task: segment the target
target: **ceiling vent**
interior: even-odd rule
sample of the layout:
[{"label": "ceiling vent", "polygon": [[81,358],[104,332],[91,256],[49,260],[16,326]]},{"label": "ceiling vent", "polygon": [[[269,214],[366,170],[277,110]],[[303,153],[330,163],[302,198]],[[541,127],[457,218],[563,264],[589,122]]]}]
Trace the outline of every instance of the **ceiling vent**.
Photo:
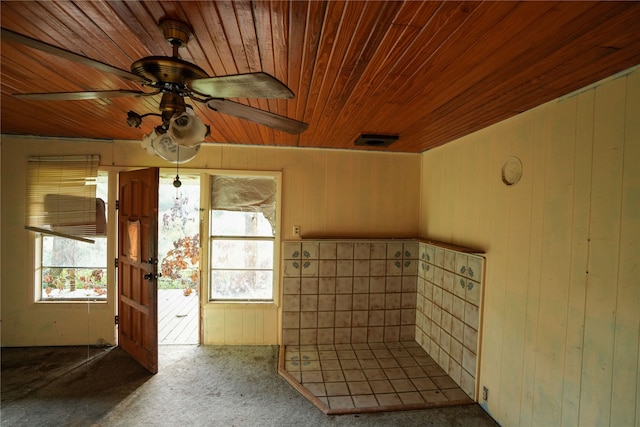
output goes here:
[{"label": "ceiling vent", "polygon": [[385,135],[365,134],[361,134],[354,142],[356,146],[384,147],[388,146],[400,138],[396,135]]}]

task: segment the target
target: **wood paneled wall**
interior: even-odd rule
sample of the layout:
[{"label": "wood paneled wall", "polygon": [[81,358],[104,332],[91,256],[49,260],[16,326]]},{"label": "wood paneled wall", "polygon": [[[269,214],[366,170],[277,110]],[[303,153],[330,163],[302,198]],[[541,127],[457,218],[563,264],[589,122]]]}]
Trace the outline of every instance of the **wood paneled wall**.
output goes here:
[{"label": "wood paneled wall", "polygon": [[[640,419],[640,68],[547,104],[422,155],[421,236],[486,250],[486,283],[479,385],[489,387],[488,401],[479,401],[502,426],[539,426],[544,425],[639,426]],[[509,188],[501,180],[501,165],[510,156],[518,156],[524,165],[521,182]]]},{"label": "wood paneled wall", "polygon": [[[355,236],[381,237],[418,236],[420,156],[416,154],[380,153],[358,151],[242,146],[207,145],[202,148],[194,160],[180,167],[180,171],[208,169],[282,171],[283,182],[281,230],[283,239],[293,239],[293,224],[301,227],[303,237],[314,236],[350,237]],[[126,141],[106,142],[15,137],[3,135],[1,149],[2,169],[1,217],[2,231],[1,240],[2,346],[10,346],[94,344],[100,340],[110,343],[115,342],[113,317],[115,313],[113,278],[109,286],[109,304],[91,305],[88,311],[86,304],[35,304],[33,294],[33,249],[29,245],[29,232],[24,230],[24,220],[26,185],[25,165],[28,155],[101,154],[101,164],[113,171],[150,166],[167,167],[175,171],[175,166],[145,153],[138,142]],[[248,307],[207,304],[203,321],[205,344],[276,344],[280,326],[277,307],[267,305]]]}]

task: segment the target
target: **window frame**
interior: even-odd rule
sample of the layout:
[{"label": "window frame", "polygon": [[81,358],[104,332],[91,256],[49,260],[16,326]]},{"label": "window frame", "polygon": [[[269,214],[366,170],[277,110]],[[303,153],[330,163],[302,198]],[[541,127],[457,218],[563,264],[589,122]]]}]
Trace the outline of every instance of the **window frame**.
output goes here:
[{"label": "window frame", "polygon": [[[272,242],[273,251],[271,259],[272,265],[270,269],[260,268],[214,268],[211,261],[211,257],[208,258],[209,266],[209,272],[220,271],[242,271],[255,273],[259,272],[268,271],[272,273],[272,282],[271,299],[245,298],[213,298],[213,285],[211,282],[212,278],[210,274],[209,284],[210,288],[210,301],[226,301],[233,302],[237,301],[254,302],[273,302],[274,289],[273,286],[274,279],[273,274],[275,259],[274,255],[276,250],[275,245],[275,236],[254,236],[232,235],[217,235],[209,234],[209,242],[210,254],[213,255],[213,248],[214,242],[219,241],[265,242]],[[210,209],[210,215],[212,210],[214,209]]]},{"label": "window frame", "polygon": [[[280,267],[281,217],[282,179],[282,171],[219,170],[206,170],[201,180],[201,198],[202,214],[201,219],[202,237],[207,236],[207,242],[202,246],[203,252],[201,256],[203,285],[202,289],[205,294],[204,304],[213,304],[218,306],[227,305],[235,307],[241,306],[272,305],[277,307],[280,303]],[[275,179],[276,191],[276,209],[275,232],[274,236],[268,238],[263,236],[250,237],[251,240],[255,239],[264,240],[270,239],[273,243],[272,286],[272,298],[267,300],[263,299],[214,299],[212,293],[211,273],[213,268],[211,261],[211,244],[214,237],[226,239],[237,239],[242,236],[213,236],[210,229],[212,212],[211,203],[211,188],[212,176],[220,176],[218,175],[245,177],[269,177]]]},{"label": "window frame", "polygon": [[45,234],[50,237],[60,238],[64,238],[72,240],[82,240],[53,233],[47,233],[31,230],[30,251],[34,256],[32,256],[34,277],[33,276],[34,290],[32,301],[36,304],[84,304],[88,303],[105,305],[111,303],[112,296],[111,288],[113,269],[108,260],[113,258],[113,245],[112,241],[113,237],[109,231],[112,218],[110,212],[113,208],[109,203],[110,200],[115,200],[114,189],[117,190],[117,185],[114,181],[114,175],[107,169],[98,166],[97,175],[98,177],[102,176],[106,181],[106,191],[107,195],[105,199],[107,220],[106,225],[107,229],[105,235],[97,237],[106,241],[105,264],[103,268],[105,276],[105,294],[104,298],[97,298],[93,296],[82,298],[53,298],[49,299],[43,296],[42,279],[43,267],[43,241]]},{"label": "window frame", "polygon": [[[36,273],[35,277],[36,285],[36,302],[43,303],[72,303],[77,302],[106,303],[108,299],[108,249],[106,249],[108,244],[108,236],[102,236],[94,239],[105,239],[105,263],[104,267],[88,267],[84,266],[74,267],[61,267],[59,268],[94,269],[94,270],[101,269],[104,271],[105,289],[104,297],[91,296],[72,298],[47,298],[43,296],[42,275],[45,268],[54,268],[54,266],[44,266],[43,263],[43,241],[46,236],[44,233],[36,232],[35,241],[35,250],[36,256],[35,261]],[[65,238],[60,236],[50,235],[47,237],[60,238]]]}]

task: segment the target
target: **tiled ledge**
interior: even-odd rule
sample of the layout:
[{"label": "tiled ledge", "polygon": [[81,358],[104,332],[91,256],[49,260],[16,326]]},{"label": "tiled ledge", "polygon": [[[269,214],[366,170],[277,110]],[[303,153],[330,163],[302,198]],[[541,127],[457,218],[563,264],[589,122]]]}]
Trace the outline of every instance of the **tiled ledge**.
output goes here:
[{"label": "tiled ledge", "polygon": [[458,386],[415,341],[403,342],[292,346],[280,347],[279,372],[290,384],[324,413],[330,415],[399,411],[470,404],[474,402]]},{"label": "tiled ledge", "polygon": [[435,240],[427,238],[410,237],[376,238],[352,237],[337,237],[333,236],[325,237],[303,236],[301,239],[286,240],[282,242],[289,242],[293,243],[305,241],[331,242],[335,243],[349,241],[347,242],[369,243],[403,241],[410,241],[419,243],[423,243],[459,252],[473,254],[484,254],[485,250],[477,248],[473,248]]}]

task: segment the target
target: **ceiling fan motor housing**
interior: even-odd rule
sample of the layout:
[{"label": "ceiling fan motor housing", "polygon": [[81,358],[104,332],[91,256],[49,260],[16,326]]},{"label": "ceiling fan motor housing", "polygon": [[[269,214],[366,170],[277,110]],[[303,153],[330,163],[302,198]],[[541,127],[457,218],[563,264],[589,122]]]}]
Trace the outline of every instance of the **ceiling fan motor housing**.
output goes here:
[{"label": "ceiling fan motor housing", "polygon": [[186,46],[189,41],[193,36],[193,32],[190,26],[183,22],[169,19],[165,19],[159,22],[159,27],[165,38],[173,48],[173,56],[169,57],[165,56],[151,56],[143,58],[133,63],[131,67],[131,72],[152,82],[183,84],[190,80],[209,77],[205,71],[196,65],[179,58],[178,48]]},{"label": "ceiling fan motor housing", "polygon": [[209,77],[205,71],[196,65],[175,57],[151,56],[140,59],[134,62],[131,67],[131,72],[152,82],[168,83],[183,84],[190,80],[205,78]]}]

